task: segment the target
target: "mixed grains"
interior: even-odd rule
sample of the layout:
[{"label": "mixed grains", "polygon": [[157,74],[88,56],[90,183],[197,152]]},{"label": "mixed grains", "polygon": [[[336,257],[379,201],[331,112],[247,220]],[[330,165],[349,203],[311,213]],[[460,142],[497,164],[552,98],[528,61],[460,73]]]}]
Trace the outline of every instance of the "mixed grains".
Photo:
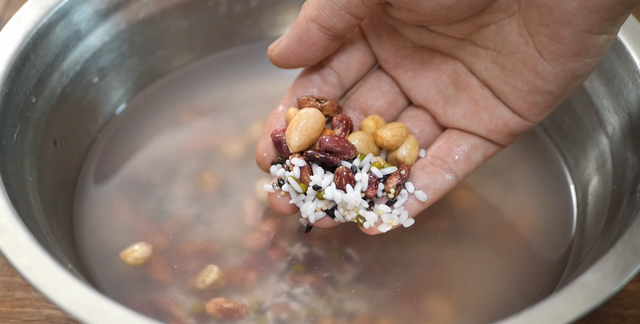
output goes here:
[{"label": "mixed grains", "polygon": [[387,123],[382,117],[375,115],[369,116],[362,121],[359,131],[353,132],[353,122],[342,110],[339,104],[326,98],[314,96],[303,96],[297,99],[298,107],[290,107],[284,116],[288,127],[272,131],[271,138],[278,155],[271,167],[272,183],[264,185],[264,190],[271,193],[278,191],[284,196],[288,194],[291,198],[289,202],[300,208],[301,222],[309,231],[315,222],[328,216],[338,222],[354,222],[365,228],[376,228],[383,233],[399,225],[409,227],[415,223],[403,206],[411,195],[423,202],[427,200],[426,194],[407,181],[411,172],[411,166],[426,153],[419,148],[418,140],[409,133],[407,126],[399,122]]}]

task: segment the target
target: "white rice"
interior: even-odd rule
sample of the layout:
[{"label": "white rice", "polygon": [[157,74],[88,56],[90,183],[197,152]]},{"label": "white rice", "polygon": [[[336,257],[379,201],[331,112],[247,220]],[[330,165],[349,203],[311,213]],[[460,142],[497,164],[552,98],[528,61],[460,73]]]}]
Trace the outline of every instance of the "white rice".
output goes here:
[{"label": "white rice", "polygon": [[368,175],[364,173],[358,173],[361,174],[362,184],[362,190],[363,192],[367,190],[368,186]]},{"label": "white rice", "polygon": [[380,151],[380,155],[379,156],[384,160],[386,160],[387,156],[388,153],[386,149],[383,149]]},{"label": "white rice", "polygon": [[371,165],[371,163],[363,163],[363,167],[361,168],[361,172],[366,174],[369,170]]},{"label": "white rice", "polygon": [[300,194],[302,195],[297,195],[290,200],[289,203],[292,204],[296,204],[298,202],[304,202],[305,198],[306,198],[305,195],[304,195]]},{"label": "white rice", "polygon": [[362,184],[359,182],[355,184],[354,191],[355,192],[357,197],[361,197],[360,194],[362,191],[361,192]]},{"label": "white rice", "polygon": [[340,190],[335,190],[333,193],[333,198],[335,202],[339,205],[341,204],[342,200],[342,194]]},{"label": "white rice", "polygon": [[391,225],[386,223],[381,223],[377,228],[380,232],[385,233],[392,229],[392,227]]},{"label": "white rice", "polygon": [[[410,182],[404,182],[404,188],[395,193],[396,201],[392,207],[385,204],[375,204],[372,211],[368,210],[371,200],[365,197],[365,192],[368,188],[370,173],[378,179],[378,187],[375,195],[379,198],[385,197],[393,198],[394,193],[384,193],[384,187],[383,178],[398,171],[398,167],[393,166],[384,168],[371,167],[376,160],[373,154],[367,154],[363,160],[355,159],[351,162],[347,161],[341,161],[341,165],[350,169],[354,166],[359,169],[354,172],[355,183],[347,185],[344,191],[337,189],[334,180],[334,174],[325,170],[317,164],[309,163],[312,172],[306,193],[302,192],[300,181],[302,167],[306,166],[308,162],[300,158],[293,158],[285,163],[293,165],[292,171],[287,171],[280,164],[272,165],[269,170],[272,176],[283,179],[285,183],[281,188],[283,197],[287,191],[291,198],[288,203],[294,204],[299,208],[301,217],[300,221],[302,225],[312,224],[327,216],[327,210],[333,210],[334,221],[343,223],[353,221],[359,216],[365,219],[361,227],[368,228],[376,228],[384,234],[396,226],[411,227],[415,222],[403,206],[409,198],[409,194],[413,194],[418,200],[425,202],[428,196],[422,191],[416,189],[414,184]],[[277,184],[265,184],[263,187],[265,191],[272,193],[278,189]],[[317,191],[312,188],[322,188],[323,200],[317,198]],[[381,150],[380,158],[386,159],[388,155],[387,150]],[[422,149],[420,154],[427,154]],[[376,225],[380,220],[381,224]]]},{"label": "white rice", "polygon": [[302,195],[305,196],[304,201],[307,202],[314,201],[312,200],[316,198],[314,197],[316,196],[312,195],[306,194],[308,195]]},{"label": "white rice", "polygon": [[334,175],[332,174],[326,174],[320,185],[323,189],[327,187],[332,183],[334,179]]},{"label": "white rice", "polygon": [[305,211],[306,213],[306,214],[310,215],[314,213],[315,213],[316,205],[313,200],[307,207]]},{"label": "white rice", "polygon": [[404,185],[408,193],[412,193],[416,190],[415,189],[414,185],[410,182],[405,182],[405,184]]},{"label": "white rice", "polygon": [[409,215],[408,211],[404,211],[404,213],[403,211],[401,215],[400,213],[399,219],[399,223],[404,224],[406,220],[407,220]]},{"label": "white rice", "polygon": [[388,213],[391,213],[392,211],[390,207],[385,204],[379,204],[378,207],[378,209]]},{"label": "white rice", "polygon": [[363,165],[369,163],[371,163],[373,161],[374,157],[375,156],[371,153],[369,153],[363,160],[363,162],[362,160]]},{"label": "white rice", "polygon": [[315,213],[311,213],[308,217],[310,223],[313,224],[315,223],[316,219],[315,217]]},{"label": "white rice", "polygon": [[380,172],[383,175],[388,175],[393,173],[397,171],[398,169],[397,167],[393,166],[391,167],[389,167],[381,169]]},{"label": "white rice", "polygon": [[379,216],[383,223],[388,223],[389,221],[389,214],[385,213],[381,213],[383,214],[379,214],[381,215]]},{"label": "white rice", "polygon": [[334,215],[335,215],[337,220],[343,223],[345,222],[345,220],[343,214],[339,211],[335,211]]},{"label": "white rice", "polygon": [[329,200],[333,199],[334,195],[334,191],[333,187],[329,186],[324,190],[323,196],[325,200]]},{"label": "white rice", "polygon": [[408,198],[399,197],[401,198],[398,198],[396,203],[394,204],[394,208],[398,208],[402,206],[406,203],[407,199]]},{"label": "white rice", "polygon": [[291,187],[298,193],[303,193],[303,191],[299,184],[294,180],[291,177],[287,179],[289,180],[288,182]]},{"label": "white rice", "polygon": [[291,158],[291,163],[296,166],[300,167],[304,167],[306,165],[306,161],[302,159],[298,158],[293,158],[292,160]]},{"label": "white rice", "polygon": [[426,202],[428,198],[427,194],[425,193],[421,190],[415,190],[414,193],[415,197],[422,202]]},{"label": "white rice", "polygon": [[371,167],[371,172],[379,178],[383,178],[383,175],[378,168],[374,167]]},{"label": "white rice", "polygon": [[419,152],[419,157],[421,158],[425,158],[426,156],[426,150],[424,149],[420,149]]},{"label": "white rice", "polygon": [[411,218],[409,218],[404,222],[401,224],[406,228],[410,227],[411,226],[415,223],[415,219]]}]

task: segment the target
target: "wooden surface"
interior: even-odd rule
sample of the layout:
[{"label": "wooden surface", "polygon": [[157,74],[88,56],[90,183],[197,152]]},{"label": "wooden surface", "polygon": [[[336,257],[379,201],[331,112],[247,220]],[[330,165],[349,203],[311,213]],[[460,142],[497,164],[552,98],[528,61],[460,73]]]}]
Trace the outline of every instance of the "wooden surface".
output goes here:
[{"label": "wooden surface", "polygon": [[[16,273],[14,269],[0,255],[0,323],[6,324],[21,323],[39,323],[68,324],[78,323],[49,302]],[[602,306],[576,323],[578,324],[640,324],[640,276],[638,276],[618,294]]]},{"label": "wooden surface", "polygon": [[61,311],[35,290],[8,264],[4,258],[0,254],[0,323],[44,323],[65,324],[78,323]]}]

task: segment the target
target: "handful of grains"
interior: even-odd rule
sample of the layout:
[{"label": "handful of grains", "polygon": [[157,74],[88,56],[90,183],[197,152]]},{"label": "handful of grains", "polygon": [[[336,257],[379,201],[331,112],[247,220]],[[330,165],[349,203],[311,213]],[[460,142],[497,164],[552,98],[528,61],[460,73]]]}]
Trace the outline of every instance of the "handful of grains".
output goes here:
[{"label": "handful of grains", "polygon": [[421,190],[416,190],[413,184],[407,181],[414,163],[426,155],[425,149],[420,149],[415,137],[410,135],[407,126],[399,122],[387,123],[381,116],[371,115],[363,120],[358,131],[353,132],[353,122],[342,110],[339,104],[326,98],[314,96],[302,96],[297,99],[297,107],[288,108],[286,115],[287,128],[276,129],[270,134],[279,157],[271,164],[270,173],[274,178],[271,184],[264,184],[264,190],[273,193],[281,189],[281,195],[290,195],[290,204],[295,204],[300,210],[301,222],[308,233],[316,221],[328,216],[338,222],[354,222],[365,228],[377,227],[380,232],[386,232],[398,224],[408,227],[414,224],[414,219],[409,217],[403,206],[411,194],[424,203],[428,196]]}]

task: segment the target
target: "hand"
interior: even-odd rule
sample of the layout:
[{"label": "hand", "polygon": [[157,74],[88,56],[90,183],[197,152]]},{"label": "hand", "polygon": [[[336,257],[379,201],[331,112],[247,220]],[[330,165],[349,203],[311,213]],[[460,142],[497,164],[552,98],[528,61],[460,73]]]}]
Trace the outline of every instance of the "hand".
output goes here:
[{"label": "hand", "polygon": [[[638,1],[633,0],[461,0],[308,0],[291,30],[270,47],[268,54],[274,64],[283,68],[306,67],[268,120],[256,153],[257,162],[262,169],[268,170],[270,162],[276,155],[269,135],[273,129],[285,127],[284,113],[299,95],[316,94],[338,101],[350,92],[342,105],[357,127],[365,116],[378,113],[388,121],[397,120],[407,124],[411,132],[427,150],[427,157],[413,165],[410,181],[429,195],[426,203],[411,198],[404,206],[413,217],[443,196],[493,155],[540,122],[592,72],[615,38],[619,29]],[[269,196],[270,207],[282,214],[294,214],[298,208],[288,204],[289,196],[282,197],[276,193]],[[337,225],[327,216],[314,225],[325,227]],[[378,234],[374,227],[364,231],[370,234]]]}]

